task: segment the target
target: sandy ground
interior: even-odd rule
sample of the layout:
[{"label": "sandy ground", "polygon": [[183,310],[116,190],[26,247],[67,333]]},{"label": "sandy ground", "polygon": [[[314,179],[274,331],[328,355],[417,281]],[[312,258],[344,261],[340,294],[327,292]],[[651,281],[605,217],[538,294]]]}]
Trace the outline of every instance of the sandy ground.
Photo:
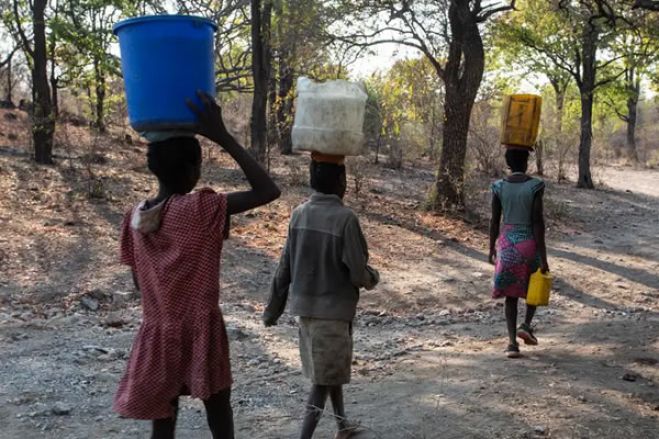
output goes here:
[{"label": "sandy ground", "polygon": [[[364,425],[363,438],[659,438],[659,172],[618,168],[600,168],[599,177],[607,186],[596,191],[577,191],[572,185],[549,183],[547,194],[551,265],[557,279],[551,306],[537,313],[539,347],[525,348],[522,360],[504,359],[505,327],[501,304],[488,299],[492,268],[486,263],[487,180],[476,178],[470,184],[470,212],[466,221],[424,213],[420,209],[433,174],[427,165],[398,172],[363,163],[355,167],[364,178],[358,195],[352,180],[348,202],[360,215],[375,265],[381,269],[383,281],[375,291],[363,294],[356,323],[353,383],[346,387],[347,414]],[[33,166],[20,146],[26,137],[18,120],[0,126],[0,276],[0,438],[146,438],[150,430],[147,422],[119,419],[110,410],[111,400],[141,316],[127,271],[116,263],[117,228],[123,211],[153,188],[138,145],[123,145],[108,139],[91,139],[71,127],[65,139],[84,139],[69,148],[58,149],[58,165],[44,168]],[[235,382],[233,399],[238,438],[296,438],[308,384],[300,373],[296,326],[287,314],[276,328],[262,328],[260,314],[285,234],[289,211],[304,198],[304,157],[276,158],[272,169],[286,196],[272,205],[234,219],[232,239],[227,243],[223,262],[222,305],[229,328]],[[240,175],[224,154],[208,149],[203,182],[228,190],[241,185]],[[182,400],[178,438],[209,438],[200,401]],[[331,438],[334,426],[329,412],[321,422],[317,438]],[[100,154],[91,165],[79,157],[88,152]]]}]

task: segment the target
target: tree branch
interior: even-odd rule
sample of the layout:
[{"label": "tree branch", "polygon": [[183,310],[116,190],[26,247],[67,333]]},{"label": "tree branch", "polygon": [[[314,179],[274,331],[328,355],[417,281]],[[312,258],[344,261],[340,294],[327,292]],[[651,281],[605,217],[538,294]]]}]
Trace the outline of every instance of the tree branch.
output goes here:
[{"label": "tree branch", "polygon": [[476,20],[478,23],[482,23],[488,20],[492,16],[498,13],[504,12],[512,10],[516,10],[516,0],[511,0],[510,4],[504,6],[496,7],[491,6],[487,6],[483,9],[480,5],[480,3],[476,9]]},{"label": "tree branch", "polygon": [[617,74],[604,79],[595,83],[593,89],[597,88],[615,81],[625,74],[626,70],[623,70]]},{"label": "tree branch", "polygon": [[19,48],[19,46],[15,46],[3,61],[0,61],[0,68],[2,68],[9,63]]},{"label": "tree branch", "polygon": [[20,16],[18,8],[18,0],[13,0],[13,10],[14,14],[13,14],[17,31],[21,41],[24,50],[32,59],[34,55],[34,51],[30,45],[30,43],[24,31],[20,22]]},{"label": "tree branch", "polygon": [[659,11],[659,1],[655,0],[635,0],[634,4],[632,5],[632,9],[643,9],[653,11]]}]

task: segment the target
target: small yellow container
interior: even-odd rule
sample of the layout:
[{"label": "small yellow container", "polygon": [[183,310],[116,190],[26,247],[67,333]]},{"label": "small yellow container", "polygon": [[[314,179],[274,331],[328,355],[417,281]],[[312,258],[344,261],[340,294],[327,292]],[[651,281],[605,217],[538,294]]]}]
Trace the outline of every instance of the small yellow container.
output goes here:
[{"label": "small yellow container", "polygon": [[531,275],[528,288],[526,303],[533,306],[547,306],[549,303],[550,294],[552,287],[552,275],[548,273],[543,274],[540,269]]},{"label": "small yellow container", "polygon": [[501,144],[513,146],[532,148],[536,141],[538,135],[541,112],[542,100],[541,96],[530,94],[517,94],[506,96],[503,103],[502,111]]}]

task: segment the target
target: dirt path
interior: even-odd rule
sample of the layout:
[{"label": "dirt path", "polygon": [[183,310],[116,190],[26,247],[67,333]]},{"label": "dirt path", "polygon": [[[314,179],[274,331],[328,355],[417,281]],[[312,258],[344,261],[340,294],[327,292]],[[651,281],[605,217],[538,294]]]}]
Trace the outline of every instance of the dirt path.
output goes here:
[{"label": "dirt path", "polygon": [[[431,172],[374,170],[367,187],[368,197],[349,199],[362,216],[376,265],[382,268],[384,282],[376,291],[364,294],[356,327],[354,380],[346,389],[348,413],[366,426],[362,438],[659,438],[659,172],[606,169],[605,180],[611,189],[587,193],[565,185],[550,185],[551,265],[558,278],[552,306],[539,312],[537,323],[541,346],[524,350],[525,358],[515,361],[503,359],[505,325],[500,306],[487,298],[491,269],[485,262],[484,235],[461,222],[416,212]],[[17,244],[5,240],[7,253],[15,256],[41,254],[40,265],[24,271],[14,260],[5,263],[0,298],[0,438],[148,438],[147,423],[119,419],[110,412],[111,399],[139,320],[138,301],[111,302],[130,287],[128,276],[102,248],[114,245],[114,229],[126,200],[108,202],[93,209],[78,209],[72,225],[47,225],[47,199],[26,207],[35,223],[7,222],[25,197],[16,195],[17,201],[3,200],[2,221],[26,239]],[[223,267],[223,307],[231,336],[237,438],[295,438],[308,385],[300,373],[295,322],[285,316],[278,328],[262,329],[259,317],[291,207],[304,197],[302,190],[289,188],[287,197],[271,207],[236,220]],[[201,403],[184,399],[180,415],[178,438],[208,438]],[[30,235],[29,228],[52,227],[69,252],[62,260],[53,259],[46,242]],[[148,186],[138,168],[120,181],[134,188],[136,200]],[[50,299],[37,302],[17,299],[22,291],[48,293]],[[83,292],[99,303],[98,311],[83,309],[78,303]],[[331,438],[333,426],[328,414],[321,423],[318,438]],[[5,175],[20,174],[12,158],[0,163]],[[6,190],[33,192],[27,185]],[[234,175],[222,167],[222,181]],[[52,176],[51,185],[64,184],[57,176]],[[215,173],[208,180],[221,180]]]}]

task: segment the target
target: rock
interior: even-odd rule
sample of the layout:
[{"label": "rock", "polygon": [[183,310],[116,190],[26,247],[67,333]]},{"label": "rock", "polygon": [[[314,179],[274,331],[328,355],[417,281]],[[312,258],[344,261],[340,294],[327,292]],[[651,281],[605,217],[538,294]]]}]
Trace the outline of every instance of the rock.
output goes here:
[{"label": "rock", "polygon": [[103,326],[113,328],[119,328],[124,326],[127,322],[125,319],[116,313],[111,313],[103,322]]},{"label": "rock", "polygon": [[112,293],[112,303],[114,307],[123,307],[128,303],[135,299],[135,294],[132,292],[120,291],[116,291]]},{"label": "rock", "polygon": [[622,380],[630,382],[636,382],[639,377],[639,375],[632,373],[625,373],[621,378]]},{"label": "rock", "polygon": [[230,339],[236,340],[237,341],[241,341],[249,338],[251,336],[242,330],[242,329],[234,327],[227,327],[227,333]]},{"label": "rock", "polygon": [[534,426],[533,429],[534,434],[541,436],[545,436],[547,433],[547,428],[544,426]]},{"label": "rock", "polygon": [[103,300],[107,298],[107,296],[106,292],[100,289],[94,289],[90,291],[89,291],[88,295],[93,298],[97,299],[98,301]]},{"label": "rock", "polygon": [[81,303],[82,307],[87,309],[91,311],[96,311],[99,309],[100,305],[99,301],[96,299],[90,296],[84,295],[86,296],[83,296],[80,303]]},{"label": "rock", "polygon": [[70,414],[72,409],[71,408],[71,407],[63,403],[59,402],[58,402],[52,407],[51,411],[53,415],[60,416],[66,416]]},{"label": "rock", "polygon": [[416,319],[420,321],[424,321],[425,320],[425,316],[422,314],[417,314],[416,317]]},{"label": "rock", "polygon": [[584,403],[587,402],[587,398],[585,396],[581,395],[580,394],[577,398],[580,402]]},{"label": "rock", "polygon": [[17,116],[15,113],[8,112],[4,114],[4,119],[11,121],[16,120],[17,120],[18,117]]},{"label": "rock", "polygon": [[439,312],[439,314],[440,317],[445,317],[450,315],[451,314],[449,310],[445,309]]},{"label": "rock", "polygon": [[634,362],[641,365],[648,366],[654,366],[658,364],[659,360],[649,357],[640,357],[634,359]]}]

